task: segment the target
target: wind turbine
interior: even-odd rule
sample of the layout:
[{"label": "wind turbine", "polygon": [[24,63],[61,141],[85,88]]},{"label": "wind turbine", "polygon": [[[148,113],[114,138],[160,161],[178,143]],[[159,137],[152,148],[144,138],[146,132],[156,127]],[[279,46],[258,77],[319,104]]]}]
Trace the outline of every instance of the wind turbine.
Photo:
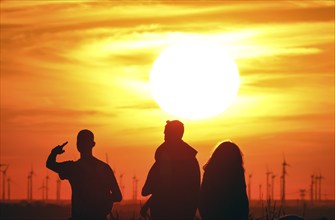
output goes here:
[{"label": "wind turbine", "polygon": [[310,194],[310,198],[311,204],[313,204],[314,196],[314,191],[313,193],[314,187],[314,174],[312,174],[311,177]]},{"label": "wind turbine", "polygon": [[42,190],[42,200],[45,201],[45,190],[46,188],[45,183],[43,178],[42,182],[42,186],[38,189],[41,190]]},{"label": "wind turbine", "polygon": [[271,195],[272,193],[272,200],[274,200],[274,180],[276,176],[277,175],[272,174],[271,178],[272,182],[271,187],[272,191]]},{"label": "wind turbine", "polygon": [[248,178],[249,176],[248,180],[249,178],[248,183],[248,193],[249,201],[251,201],[251,182],[252,174],[253,173],[249,174]]},{"label": "wind turbine", "polygon": [[10,200],[11,189],[10,186],[11,183],[15,183],[12,179],[8,177],[7,180],[7,195],[8,193],[7,197],[8,195],[7,199]]},{"label": "wind turbine", "polygon": [[260,203],[262,200],[262,186],[263,185],[259,184],[259,197]]},{"label": "wind turbine", "polygon": [[122,172],[119,177],[120,179],[120,183],[121,193],[124,197],[124,189],[125,187],[123,183],[123,178],[124,174]]},{"label": "wind turbine", "polygon": [[33,170],[33,167],[31,167],[31,170],[28,175],[28,200],[32,200],[33,198],[33,176],[36,176],[36,174]]},{"label": "wind turbine", "polygon": [[283,177],[281,174],[280,179],[280,196],[279,194],[281,200],[283,193]]},{"label": "wind turbine", "polygon": [[29,202],[30,198],[30,184],[31,184],[30,180],[31,178],[30,173],[28,173],[27,180],[27,199]]},{"label": "wind turbine", "polygon": [[266,178],[266,194],[267,192],[266,196],[266,200],[268,200],[270,198],[269,195],[269,175],[273,173],[269,171],[267,167]]},{"label": "wind turbine", "polygon": [[282,205],[285,206],[285,199],[286,201],[285,195],[286,197],[285,193],[286,195],[285,188],[285,182],[286,184],[285,180],[286,182],[285,176],[287,175],[286,168],[286,167],[291,165],[287,164],[286,159],[285,161],[285,157],[284,155],[282,166],[282,196],[281,201],[282,199]]},{"label": "wind turbine", "polygon": [[46,195],[45,199],[48,200],[48,191],[49,187],[48,186],[49,178],[50,178],[48,174],[47,175],[45,178],[45,184],[46,182],[45,187]]},{"label": "wind turbine", "polygon": [[4,165],[6,164],[2,164],[0,165],[6,167],[2,170],[1,171],[1,172],[3,176],[2,175],[3,180],[1,181],[3,181],[2,194],[2,199],[4,202],[5,198],[5,192],[6,178],[6,174],[9,166],[8,164]]},{"label": "wind turbine", "polygon": [[136,176],[135,174],[132,179],[133,179],[133,200],[136,201],[137,201],[137,189],[138,181],[139,181]]},{"label": "wind turbine", "polygon": [[56,199],[59,203],[60,199],[61,185],[61,181],[59,177],[58,177],[56,181]]}]

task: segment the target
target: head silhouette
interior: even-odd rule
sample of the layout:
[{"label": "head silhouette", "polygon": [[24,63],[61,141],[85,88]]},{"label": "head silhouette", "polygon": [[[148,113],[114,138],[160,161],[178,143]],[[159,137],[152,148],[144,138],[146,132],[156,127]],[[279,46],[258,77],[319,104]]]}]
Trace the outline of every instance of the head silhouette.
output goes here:
[{"label": "head silhouette", "polygon": [[164,136],[165,141],[174,141],[181,140],[183,136],[184,132],[184,127],[183,123],[177,120],[173,120],[171,121],[167,121],[166,124],[164,132],[165,136],[165,138]]},{"label": "head silhouette", "polygon": [[78,151],[82,154],[92,154],[92,149],[95,145],[94,139],[94,135],[90,130],[84,129],[79,132],[77,136],[77,147]]},{"label": "head silhouette", "polygon": [[242,154],[238,146],[234,143],[230,141],[222,141],[216,148],[213,153],[211,157],[205,166],[205,170],[207,166],[211,166],[219,168],[219,167],[225,169],[229,168],[229,167],[233,169],[239,167],[243,169],[243,163]]}]

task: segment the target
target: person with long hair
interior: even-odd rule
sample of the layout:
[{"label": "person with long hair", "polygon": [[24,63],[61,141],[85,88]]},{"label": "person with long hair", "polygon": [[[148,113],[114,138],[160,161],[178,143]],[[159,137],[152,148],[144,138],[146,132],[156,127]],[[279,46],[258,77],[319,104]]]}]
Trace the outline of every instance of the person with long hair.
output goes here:
[{"label": "person with long hair", "polygon": [[249,202],[247,197],[242,154],[238,146],[234,143],[230,141],[223,141],[217,146],[212,155],[204,167],[204,173],[200,192],[199,211],[203,220],[214,220],[218,219],[222,220],[226,219],[243,220],[247,220],[249,213]]}]

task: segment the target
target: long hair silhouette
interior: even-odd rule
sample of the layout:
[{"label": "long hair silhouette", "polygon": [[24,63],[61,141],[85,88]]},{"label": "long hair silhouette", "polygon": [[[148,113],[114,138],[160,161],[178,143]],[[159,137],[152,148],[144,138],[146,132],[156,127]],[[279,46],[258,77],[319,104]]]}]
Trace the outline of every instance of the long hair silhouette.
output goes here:
[{"label": "long hair silhouette", "polygon": [[232,219],[241,220],[248,219],[249,207],[248,199],[247,197],[242,154],[238,146],[234,143],[230,141],[223,141],[217,146],[212,155],[204,167],[204,172],[200,196],[199,210],[201,215],[204,220],[209,219],[211,220],[216,219]]}]

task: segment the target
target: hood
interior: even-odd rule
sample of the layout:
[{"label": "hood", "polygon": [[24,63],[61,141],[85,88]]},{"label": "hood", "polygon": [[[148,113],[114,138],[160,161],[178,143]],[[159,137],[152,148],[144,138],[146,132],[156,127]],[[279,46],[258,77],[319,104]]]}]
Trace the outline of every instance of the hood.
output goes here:
[{"label": "hood", "polygon": [[197,151],[192,147],[188,144],[182,140],[181,140],[177,142],[165,142],[160,145],[157,149],[155,155],[155,159],[156,161],[163,160],[192,160],[196,157]]}]

